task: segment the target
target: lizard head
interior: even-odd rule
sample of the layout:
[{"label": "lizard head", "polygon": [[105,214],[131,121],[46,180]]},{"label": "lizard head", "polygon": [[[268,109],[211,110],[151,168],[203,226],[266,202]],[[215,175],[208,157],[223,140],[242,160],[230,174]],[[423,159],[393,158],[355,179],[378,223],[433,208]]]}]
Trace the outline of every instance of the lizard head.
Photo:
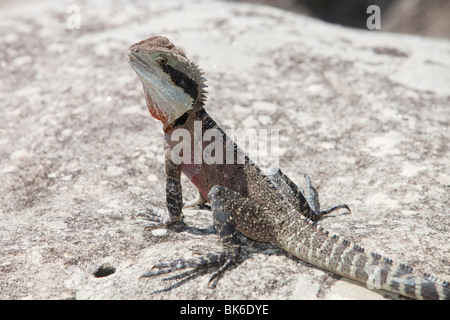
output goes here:
[{"label": "lizard head", "polygon": [[173,45],[167,38],[163,37],[155,36],[137,43],[131,46],[128,51],[127,57],[130,64],[142,82],[148,108],[153,117],[162,121],[165,129],[176,120],[188,111],[203,103],[204,95],[205,80],[202,76],[202,73],[198,67],[188,59],[183,51]]}]

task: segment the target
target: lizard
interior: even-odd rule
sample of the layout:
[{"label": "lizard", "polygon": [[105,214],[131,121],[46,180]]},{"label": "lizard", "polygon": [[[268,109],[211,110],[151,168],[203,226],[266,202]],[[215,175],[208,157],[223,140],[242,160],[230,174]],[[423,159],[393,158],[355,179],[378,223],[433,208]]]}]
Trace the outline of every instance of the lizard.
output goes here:
[{"label": "lizard", "polygon": [[[278,168],[272,167],[265,173],[226,134],[205,110],[206,88],[204,73],[197,64],[188,59],[184,51],[177,47],[165,37],[154,36],[129,46],[126,58],[142,83],[148,109],[152,116],[163,123],[166,184],[166,209],[162,213],[150,208],[138,215],[150,221],[145,229],[165,227],[179,221],[182,216],[183,202],[180,178],[182,172],[198,188],[198,195],[196,199],[185,204],[184,208],[209,202],[213,218],[213,224],[221,243],[221,250],[201,254],[192,258],[159,263],[140,277],[151,277],[187,268],[199,268],[216,267],[208,283],[215,282],[226,269],[237,261],[241,248],[240,235],[257,241],[269,243],[306,262],[335,274],[367,284],[376,284],[375,288],[380,289],[414,299],[450,299],[450,284],[427,273],[417,272],[410,267],[373,252],[367,252],[361,247],[337,235],[332,234],[319,225],[319,219],[338,209],[351,210],[345,203],[321,212],[317,190],[312,185],[310,178],[306,175],[306,191],[299,187]],[[207,162],[203,160],[197,162],[194,154],[178,150],[184,161],[174,161],[173,155],[180,138],[176,131],[182,129],[192,138],[196,124],[201,127],[202,135],[212,129],[219,134],[214,137],[227,142],[223,148],[231,149],[234,155],[231,163],[225,161]],[[200,145],[205,148],[214,142],[202,140]],[[244,161],[238,162],[238,157],[243,157]]]}]

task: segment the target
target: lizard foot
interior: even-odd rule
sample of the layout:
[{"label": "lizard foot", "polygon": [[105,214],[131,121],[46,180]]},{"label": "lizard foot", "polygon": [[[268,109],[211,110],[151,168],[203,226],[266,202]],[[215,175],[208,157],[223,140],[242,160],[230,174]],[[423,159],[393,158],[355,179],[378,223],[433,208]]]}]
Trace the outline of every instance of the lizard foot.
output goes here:
[{"label": "lizard foot", "polygon": [[189,268],[199,269],[214,266],[221,266],[218,270],[214,272],[207,285],[210,286],[211,282],[224,272],[227,268],[237,260],[240,252],[240,246],[233,246],[231,247],[227,247],[225,250],[208,253],[199,257],[188,259],[180,259],[170,262],[165,262],[154,265],[149,272],[145,273],[140,277],[151,277],[163,274],[165,274],[184,269]]},{"label": "lizard foot", "polygon": [[138,216],[143,217],[151,221],[152,222],[146,225],[145,225],[144,229],[151,229],[163,227],[167,226],[174,223],[179,220],[180,217],[171,218],[167,213],[162,214],[153,209],[149,208],[147,208],[145,212],[140,212],[139,211]]},{"label": "lizard foot", "polygon": [[318,194],[316,190],[312,185],[310,177],[306,174],[304,174],[305,179],[307,183],[307,187],[306,192],[302,191],[311,209],[311,211],[307,216],[314,221],[320,220],[323,216],[328,214],[336,210],[340,209],[344,209],[348,210],[345,214],[351,213],[349,206],[345,204],[341,204],[330,208],[326,210],[320,211],[320,206]]},{"label": "lizard foot", "polygon": [[184,204],[183,208],[189,208],[197,206],[200,206],[206,203],[207,203],[207,201],[203,195],[197,190],[197,194],[195,199],[189,201]]}]

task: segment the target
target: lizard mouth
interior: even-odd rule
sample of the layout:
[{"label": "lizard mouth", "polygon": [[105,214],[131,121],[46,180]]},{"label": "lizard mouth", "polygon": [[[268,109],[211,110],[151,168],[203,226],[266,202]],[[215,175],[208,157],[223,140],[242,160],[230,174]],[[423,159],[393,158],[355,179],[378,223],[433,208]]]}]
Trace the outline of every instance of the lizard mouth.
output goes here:
[{"label": "lizard mouth", "polygon": [[129,63],[134,62],[135,58],[135,56],[133,52],[134,51],[128,50],[127,54],[126,55],[127,60]]},{"label": "lizard mouth", "polygon": [[136,70],[137,65],[138,66],[142,68],[143,67],[147,66],[148,64],[146,61],[136,54],[137,53],[131,50],[128,50],[126,57],[127,57],[127,60],[133,68],[134,69]]}]

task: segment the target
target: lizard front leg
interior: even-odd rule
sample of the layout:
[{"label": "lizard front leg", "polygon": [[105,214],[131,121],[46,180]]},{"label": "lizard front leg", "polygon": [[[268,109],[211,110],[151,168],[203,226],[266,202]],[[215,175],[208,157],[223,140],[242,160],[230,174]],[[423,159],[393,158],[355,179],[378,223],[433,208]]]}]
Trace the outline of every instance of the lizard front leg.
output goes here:
[{"label": "lizard front leg", "polygon": [[140,212],[138,215],[150,220],[152,222],[145,226],[146,229],[157,228],[170,225],[177,221],[181,218],[183,202],[182,199],[182,189],[180,181],[181,171],[181,167],[173,162],[170,157],[170,153],[166,151],[165,156],[166,189],[166,202],[168,213],[165,212],[162,214],[151,208],[147,208],[145,212]]},{"label": "lizard front leg", "polygon": [[210,283],[226,270],[226,268],[235,262],[239,255],[241,247],[233,215],[241,209],[241,203],[240,195],[226,188],[220,186],[214,186],[211,190],[208,195],[211,205],[213,216],[214,226],[218,234],[220,240],[223,247],[221,251],[210,252],[191,259],[179,259],[171,262],[167,262],[154,265],[150,271],[140,277],[149,277],[168,273],[187,268],[194,268],[196,269],[214,266],[221,266],[218,270],[214,272],[209,281]]}]

